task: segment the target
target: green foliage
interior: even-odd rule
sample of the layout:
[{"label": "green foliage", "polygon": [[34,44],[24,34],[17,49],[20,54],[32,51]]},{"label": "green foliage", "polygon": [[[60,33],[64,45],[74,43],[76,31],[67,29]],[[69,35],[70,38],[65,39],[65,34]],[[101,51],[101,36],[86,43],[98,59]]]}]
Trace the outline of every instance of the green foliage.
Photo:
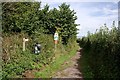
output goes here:
[{"label": "green foliage", "polygon": [[[53,50],[54,48],[53,37],[52,37],[49,35],[43,35],[43,34],[38,37],[34,35],[34,39],[33,39],[29,36],[22,33],[20,35],[20,33],[18,34],[10,35],[6,37],[7,36],[3,36],[4,39],[3,44],[3,65],[2,63],[3,70],[2,68],[4,75],[3,73],[3,78],[9,78],[15,76],[13,77],[17,77],[17,75],[21,75],[18,77],[22,77],[22,73],[27,70],[36,69],[38,69],[43,66],[41,65],[47,65],[51,63],[49,62],[51,62],[54,55],[54,50]],[[35,42],[35,41],[40,42],[42,46],[42,52],[38,55],[33,54],[33,46]],[[22,41],[23,37],[26,37],[31,41],[27,42],[26,43],[26,50],[24,53],[22,50]]]},{"label": "green foliage", "polygon": [[78,26],[78,24],[75,24],[75,20],[77,19],[77,16],[74,15],[76,14],[74,10],[70,10],[70,5],[66,5],[66,3],[64,3],[60,5],[59,8],[60,12],[59,10],[59,17],[57,23],[58,21],[57,25],[59,29],[60,27],[60,32],[59,33],[62,38],[63,42],[63,44],[67,44],[69,39],[70,38],[76,36],[77,32],[77,30],[76,26]]},{"label": "green foliage", "polygon": [[2,24],[3,30],[3,32],[8,32],[6,33],[11,32],[19,32],[23,31],[28,33],[30,34],[34,31],[36,30],[34,29],[38,29],[39,25],[38,19],[39,20],[37,13],[38,15],[38,11],[39,9],[40,3],[24,2],[6,2],[1,4],[4,6],[2,6],[3,12],[2,10],[3,14],[2,12],[2,18],[3,26]]},{"label": "green foliage", "polygon": [[[75,55],[76,51],[78,48],[79,47],[75,44],[73,43],[75,42],[73,42],[72,50],[66,52],[66,55],[64,51],[64,56],[63,53],[59,53],[61,54],[62,54],[62,55],[55,59],[56,60],[44,69],[44,70],[37,72],[34,73],[36,77],[46,78],[50,78],[54,76],[52,75],[55,75],[56,72],[60,70],[63,65],[62,64],[66,61],[68,61],[71,57]],[[69,49],[69,47],[66,48]],[[72,45],[72,42],[70,42],[71,43]],[[70,49],[71,49],[71,48],[70,47]]]},{"label": "green foliage", "polygon": [[119,78],[120,74],[119,69],[119,58],[117,57],[120,57],[120,51],[119,53],[120,45],[120,37],[118,33],[119,33],[119,29],[117,28],[113,25],[113,27],[110,31],[106,26],[105,24],[104,26],[100,28],[101,29],[94,34],[89,34],[88,36],[81,39],[78,39],[79,44],[83,49],[84,50],[83,54],[83,58],[86,58],[87,62],[86,60],[88,67],[89,65],[92,72],[94,78]]},{"label": "green foliage", "polygon": [[[49,6],[47,5],[46,4],[42,10],[39,2],[5,2],[3,3],[2,4],[2,16],[3,42],[3,52],[2,57],[3,62],[2,66],[3,70],[3,80],[7,78],[18,77],[23,77],[23,73],[28,70],[34,70],[32,69],[38,70],[54,62],[55,59],[53,58],[57,58],[62,55],[64,55],[68,50],[69,52],[72,45],[72,42],[75,43],[76,38],[77,28],[76,29],[77,24],[75,24],[75,20],[77,19],[77,15],[76,17],[75,14],[74,10],[70,10],[70,6],[64,3],[60,6],[58,11],[56,8],[49,10]],[[37,55],[33,54],[33,46],[36,42],[40,43],[42,45],[42,49],[40,54]],[[56,51],[54,49],[54,43],[53,36],[56,30],[58,31],[59,35],[59,43],[58,43]],[[26,42],[26,50],[24,53],[22,50],[22,46],[23,38],[28,38],[29,40],[30,41]],[[62,45],[65,44],[67,45]],[[73,48],[75,47],[74,45]]]},{"label": "green foliage", "polygon": [[37,33],[35,32],[40,33],[50,34],[54,35],[55,31],[57,30],[61,38],[62,38],[63,44],[67,44],[68,41],[70,37],[76,36],[77,32],[77,30],[76,26],[78,26],[78,24],[75,24],[75,21],[77,18],[76,14],[74,10],[70,10],[70,5],[68,5],[65,3],[64,3],[59,6],[59,10],[56,9],[56,8],[49,10],[49,5],[45,5],[43,9],[40,8],[40,3],[36,2],[6,2],[1,4],[3,5],[2,8],[3,8],[2,13],[3,31],[5,33],[9,33],[16,32],[14,33],[24,32],[29,34],[30,35]]}]

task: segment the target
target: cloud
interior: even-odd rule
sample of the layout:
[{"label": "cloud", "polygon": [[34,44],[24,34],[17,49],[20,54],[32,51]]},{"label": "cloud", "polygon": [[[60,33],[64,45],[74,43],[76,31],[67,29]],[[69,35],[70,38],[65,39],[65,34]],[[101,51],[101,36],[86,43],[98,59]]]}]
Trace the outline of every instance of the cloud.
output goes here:
[{"label": "cloud", "polygon": [[[86,36],[88,31],[91,31],[89,32],[93,33],[97,30],[95,29],[98,29],[106,23],[109,28],[112,26],[112,22],[115,21],[116,21],[116,25],[117,25],[118,17],[118,12],[117,3],[113,2],[74,2],[76,1],[72,2],[68,1],[70,2],[67,2],[67,4],[70,4],[70,8],[75,11],[78,18],[76,21],[77,24],[79,24],[81,25],[76,27],[79,29],[78,33],[80,33],[76,36]],[[50,9],[54,8],[54,7],[58,8],[59,4],[60,6],[62,2],[44,2],[44,4],[48,3],[50,5]]]},{"label": "cloud", "polygon": [[120,0],[36,0],[34,1],[38,1],[41,2],[39,1],[46,2],[115,2],[116,3]]},{"label": "cloud", "polygon": [[118,13],[118,9],[114,9],[114,10],[107,8],[103,8],[103,13],[106,15],[111,15],[109,14],[113,15]]},{"label": "cloud", "polygon": [[57,8],[58,10],[58,6],[63,3],[57,2],[42,2],[41,5],[42,8],[44,8],[44,5],[48,4],[50,6],[49,9]]},{"label": "cloud", "polygon": [[[117,8],[113,9],[112,8],[111,6],[113,6],[113,4],[106,3],[105,2],[106,5],[100,7],[92,5],[92,3],[88,3],[90,4],[86,6],[88,6],[89,7],[80,6],[80,4],[85,5],[85,3],[79,3],[78,5],[76,4],[72,5],[74,4],[71,4],[71,8],[75,10],[77,13],[76,15],[78,16],[78,20],[75,22],[81,24],[81,25],[77,27],[79,30],[78,32],[80,33],[76,36],[83,36],[87,35],[88,30],[89,31],[93,33],[102,26],[104,25],[105,22],[109,28],[112,26],[112,23],[115,19],[116,23],[117,26],[118,15],[118,11]],[[99,4],[99,5],[103,3],[93,3],[95,4]],[[97,15],[92,15],[90,14],[95,14],[93,13],[97,13]],[[101,16],[100,13],[103,13]],[[108,6],[107,4],[108,4],[110,5]],[[91,4],[91,6],[89,5]]]}]

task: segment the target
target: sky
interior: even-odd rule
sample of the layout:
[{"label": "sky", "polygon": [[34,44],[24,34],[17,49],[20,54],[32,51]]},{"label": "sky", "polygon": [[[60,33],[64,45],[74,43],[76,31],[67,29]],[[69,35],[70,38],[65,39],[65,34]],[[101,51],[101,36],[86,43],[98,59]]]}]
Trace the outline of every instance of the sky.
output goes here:
[{"label": "sky", "polygon": [[[118,25],[118,0],[83,0],[85,1],[76,0],[72,1],[74,0],[50,0],[52,1],[48,0],[43,0],[45,1],[41,1],[42,2],[42,6],[40,7],[44,7],[45,4],[48,4],[50,7],[50,9],[56,8],[59,9],[58,6],[59,6],[64,2],[66,2],[66,4],[69,4],[72,11],[73,9],[76,13],[76,15],[78,18],[76,21],[77,24],[79,24],[81,25],[76,27],[79,29],[78,32],[77,36],[79,37],[84,36],[86,36],[88,31],[91,31],[89,32],[93,33],[102,26],[105,24],[103,23],[106,23],[108,28],[110,29],[112,26],[113,21],[115,21],[117,27]],[[38,1],[40,2],[40,0],[36,0]]]}]

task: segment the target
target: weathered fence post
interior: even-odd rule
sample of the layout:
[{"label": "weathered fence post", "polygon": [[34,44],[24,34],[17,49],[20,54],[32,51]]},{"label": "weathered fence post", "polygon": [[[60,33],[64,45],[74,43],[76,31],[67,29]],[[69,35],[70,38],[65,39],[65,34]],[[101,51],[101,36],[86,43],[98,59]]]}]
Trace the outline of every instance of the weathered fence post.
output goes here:
[{"label": "weathered fence post", "polygon": [[25,42],[29,40],[30,39],[27,39],[23,38],[23,51],[25,51]]}]

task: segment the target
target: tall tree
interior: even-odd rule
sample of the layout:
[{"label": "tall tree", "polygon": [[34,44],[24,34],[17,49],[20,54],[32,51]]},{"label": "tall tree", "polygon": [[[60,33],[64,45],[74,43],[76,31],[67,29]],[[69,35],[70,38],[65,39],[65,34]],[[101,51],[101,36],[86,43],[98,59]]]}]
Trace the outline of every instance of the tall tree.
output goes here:
[{"label": "tall tree", "polygon": [[34,2],[36,3],[30,2],[6,2],[1,5],[3,5],[2,8],[3,9],[2,12],[3,10],[2,16],[3,20],[2,18],[3,22],[2,20],[3,24],[2,23],[3,31],[4,32],[19,32],[23,31],[29,33],[29,34],[33,32],[31,31],[34,31],[38,25],[39,24],[38,20],[37,11],[39,10],[40,4],[41,3],[36,2],[38,3]]},{"label": "tall tree", "polygon": [[75,20],[77,20],[77,16],[75,14],[77,13],[75,11],[70,9],[70,5],[68,5],[65,3],[64,3],[60,5],[59,8],[60,13],[59,16],[60,14],[59,21],[59,27],[62,28],[60,34],[62,37],[63,43],[66,44],[67,44],[67,43],[69,39],[70,38],[74,36],[76,36],[77,32],[77,30],[76,26],[78,26],[78,24],[75,24]]},{"label": "tall tree", "polygon": [[36,2],[5,2],[7,3],[3,3],[3,32],[17,32],[17,33],[22,31],[28,33],[28,34],[32,34],[38,32],[36,33],[40,33],[42,32],[46,34],[54,34],[56,30],[58,31],[61,38],[62,38],[63,44],[67,44],[69,39],[72,37],[74,37],[75,39],[77,32],[77,28],[75,27],[79,25],[74,23],[77,18],[76,13],[75,11],[70,9],[70,5],[68,5],[65,3],[61,4],[59,7],[59,9],[54,8],[54,9],[49,10],[49,5],[45,5],[43,9],[40,8],[40,3]]}]

